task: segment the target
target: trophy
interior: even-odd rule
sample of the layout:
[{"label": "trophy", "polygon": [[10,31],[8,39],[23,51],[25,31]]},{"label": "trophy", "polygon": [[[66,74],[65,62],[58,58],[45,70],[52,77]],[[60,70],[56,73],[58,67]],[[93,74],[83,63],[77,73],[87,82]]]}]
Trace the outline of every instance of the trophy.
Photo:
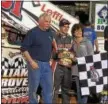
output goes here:
[{"label": "trophy", "polygon": [[71,67],[72,65],[73,60],[74,56],[74,54],[67,49],[63,49],[58,52],[59,64],[60,64],[67,67]]}]

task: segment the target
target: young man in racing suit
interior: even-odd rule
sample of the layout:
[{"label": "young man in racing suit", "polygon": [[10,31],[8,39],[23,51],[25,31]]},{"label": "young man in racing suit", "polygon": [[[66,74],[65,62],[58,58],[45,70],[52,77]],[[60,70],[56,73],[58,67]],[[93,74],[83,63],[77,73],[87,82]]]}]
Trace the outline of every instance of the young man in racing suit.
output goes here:
[{"label": "young man in racing suit", "polygon": [[54,91],[53,100],[53,104],[56,104],[57,99],[60,88],[61,88],[62,100],[62,104],[69,104],[70,100],[69,91],[71,88],[71,67],[70,67],[72,63],[71,64],[72,60],[70,58],[68,49],[70,49],[72,40],[72,37],[67,34],[69,33],[67,33],[69,29],[70,22],[68,20],[64,19],[62,19],[59,24],[60,30],[58,33],[59,34],[56,34],[55,38],[57,45],[58,51],[57,49],[58,53],[58,61],[57,66],[54,73]]}]

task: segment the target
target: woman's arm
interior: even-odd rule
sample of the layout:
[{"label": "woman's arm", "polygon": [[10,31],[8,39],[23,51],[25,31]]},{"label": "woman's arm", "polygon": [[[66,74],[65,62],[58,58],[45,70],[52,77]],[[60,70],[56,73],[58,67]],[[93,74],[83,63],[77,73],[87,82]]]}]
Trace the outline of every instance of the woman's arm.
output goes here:
[{"label": "woman's arm", "polygon": [[93,55],[94,54],[93,47],[92,43],[89,41],[88,40],[86,44],[87,46],[87,55]]}]

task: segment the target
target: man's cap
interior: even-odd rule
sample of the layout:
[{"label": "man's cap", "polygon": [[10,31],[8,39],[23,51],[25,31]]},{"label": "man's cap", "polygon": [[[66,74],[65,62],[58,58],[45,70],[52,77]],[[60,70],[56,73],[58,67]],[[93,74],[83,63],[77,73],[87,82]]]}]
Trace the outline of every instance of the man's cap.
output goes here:
[{"label": "man's cap", "polygon": [[69,21],[65,19],[61,19],[59,23],[59,25],[60,27],[66,25],[70,25],[70,22]]}]

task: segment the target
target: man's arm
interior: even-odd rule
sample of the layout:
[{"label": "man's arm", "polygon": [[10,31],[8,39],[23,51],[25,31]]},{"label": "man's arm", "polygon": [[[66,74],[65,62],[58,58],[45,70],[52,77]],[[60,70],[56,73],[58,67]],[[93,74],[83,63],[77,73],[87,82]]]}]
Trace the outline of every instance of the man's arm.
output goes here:
[{"label": "man's arm", "polygon": [[93,55],[94,54],[93,47],[92,43],[89,41],[87,41],[86,45],[87,47],[87,51],[88,55]]},{"label": "man's arm", "polygon": [[96,48],[96,52],[99,52],[99,47],[97,38],[94,42],[94,44]]},{"label": "man's arm", "polygon": [[38,68],[38,64],[34,61],[30,55],[29,51],[28,51],[31,46],[33,42],[32,43],[33,39],[32,36],[31,31],[29,31],[26,36],[21,46],[21,51],[24,57],[30,64],[33,69],[37,69]]},{"label": "man's arm", "polygon": [[28,51],[24,51],[23,54],[26,60],[29,62],[33,69],[35,69],[39,68],[37,63],[33,60]]},{"label": "man's arm", "polygon": [[99,47],[98,43],[97,36],[96,32],[94,31],[93,35],[94,41],[94,45],[96,49],[95,52],[98,53],[99,51]]}]

